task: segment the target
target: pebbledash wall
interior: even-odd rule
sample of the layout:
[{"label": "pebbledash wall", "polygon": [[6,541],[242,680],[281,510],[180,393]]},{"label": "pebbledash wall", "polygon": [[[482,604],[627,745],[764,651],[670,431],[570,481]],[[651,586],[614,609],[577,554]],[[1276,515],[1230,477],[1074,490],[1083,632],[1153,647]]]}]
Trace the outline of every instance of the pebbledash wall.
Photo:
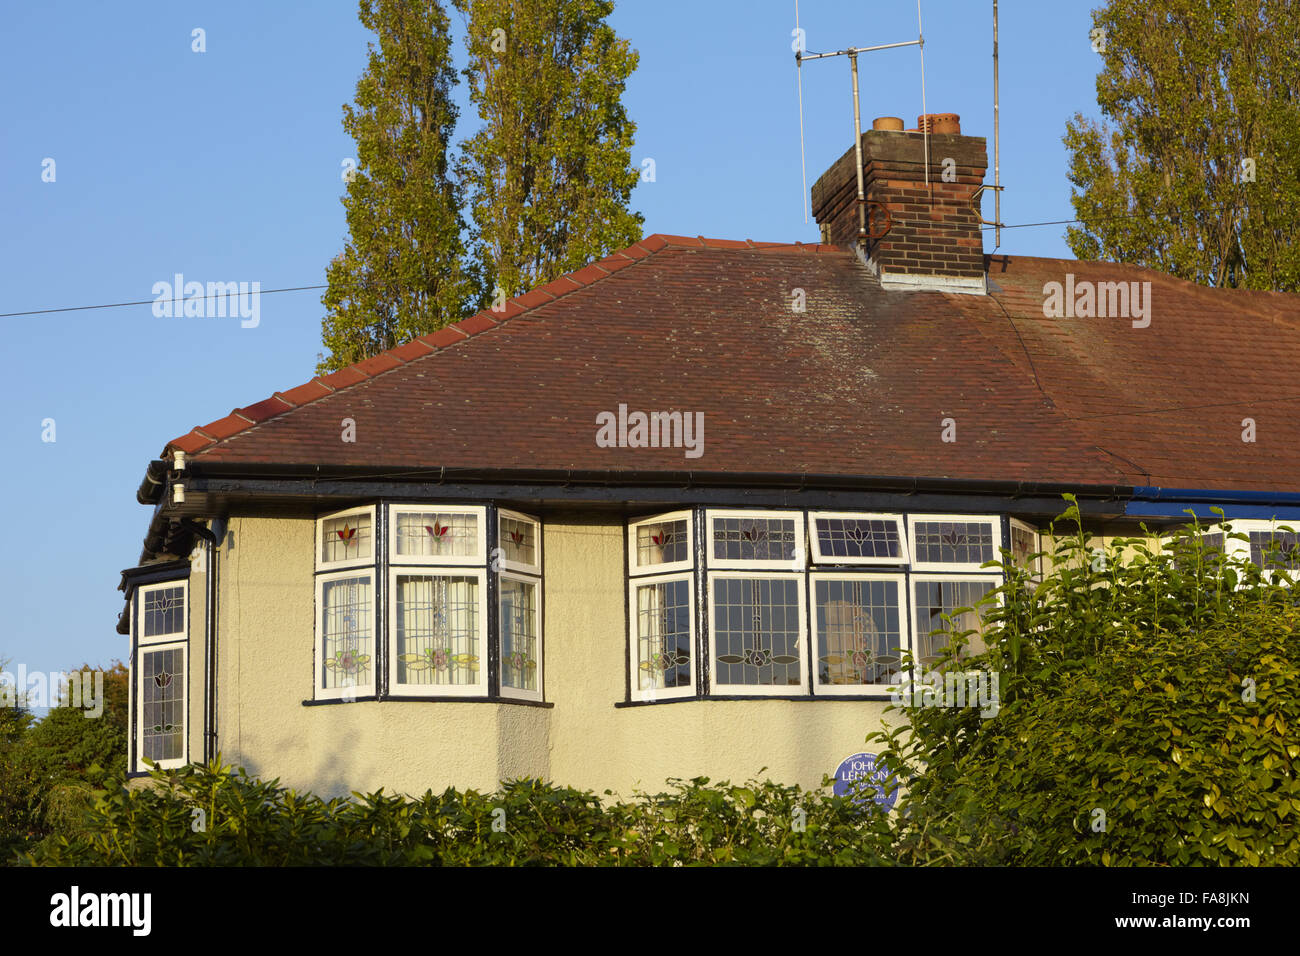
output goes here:
[{"label": "pebbledash wall", "polygon": [[[224,761],[290,786],[330,796],[382,788],[415,794],[452,787],[492,791],[504,780],[528,775],[598,792],[608,788],[629,797],[636,788],[659,792],[669,777],[743,780],[756,776],[817,788],[846,756],[862,750],[866,732],[880,727],[886,703],[877,701],[695,700],[622,707],[627,667],[623,523],[616,519],[548,518],[544,521],[544,707],[485,701],[358,701],[305,706],[313,691],[314,605],[313,568],[315,524],[313,520],[231,517],[220,555],[217,667],[217,743]],[[191,682],[190,720],[200,713],[203,689]]]}]

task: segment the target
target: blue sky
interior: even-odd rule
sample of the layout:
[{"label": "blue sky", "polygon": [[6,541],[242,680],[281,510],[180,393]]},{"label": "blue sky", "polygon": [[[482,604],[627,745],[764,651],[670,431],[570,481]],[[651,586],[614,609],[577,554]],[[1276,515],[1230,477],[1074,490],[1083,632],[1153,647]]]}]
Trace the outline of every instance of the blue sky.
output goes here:
[{"label": "blue sky", "polygon": [[[258,281],[263,290],[323,283],[325,266],[346,241],[341,163],[356,154],[339,121],[366,61],[366,35],[351,1],[65,2],[9,5],[0,45],[0,78],[6,91],[0,164],[0,313],[153,299],[152,286],[179,273],[199,281]],[[231,318],[155,318],[149,305],[0,319],[3,351],[0,490],[8,504],[0,542],[0,590],[5,608],[0,657],[42,672],[125,657],[126,639],[116,634],[119,570],[136,564],[151,511],[133,497],[149,460],[174,436],[311,378],[320,349],[320,292],[264,294],[256,329]],[[817,241],[816,225],[802,221],[797,96],[791,41],[794,0],[624,0],[611,21],[641,54],[624,101],[638,127],[633,162],[654,158],[656,180],[638,185],[631,205],[645,215],[645,231],[728,238]],[[1090,48],[1091,3],[1005,0],[1000,4],[1003,218],[1009,224],[1071,217],[1062,134],[1075,111],[1094,116],[1097,56]],[[991,0],[923,0],[928,111],[959,113],[964,133],[988,136],[992,135]],[[799,13],[811,52],[915,39],[916,5],[908,0],[802,0]],[[839,57],[804,66],[804,121],[809,185],[853,142],[848,61]],[[862,116],[900,115],[912,126],[921,110],[919,52],[906,48],[862,56]],[[1006,230],[1001,252],[1069,257],[1061,226]],[[460,86],[462,135],[476,123]],[[193,29],[205,30],[206,53],[191,51]],[[42,442],[43,420],[55,419],[55,442]],[[55,160],[55,182],[41,181],[46,158]],[[451,13],[458,49],[464,27]]]}]

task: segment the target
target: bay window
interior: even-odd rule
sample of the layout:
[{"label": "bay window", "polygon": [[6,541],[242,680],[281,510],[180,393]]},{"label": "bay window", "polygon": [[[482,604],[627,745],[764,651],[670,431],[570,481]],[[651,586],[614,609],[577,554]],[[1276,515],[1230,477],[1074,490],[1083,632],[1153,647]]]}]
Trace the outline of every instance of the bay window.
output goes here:
[{"label": "bay window", "polygon": [[137,602],[134,673],[136,682],[133,719],[135,756],[133,771],[147,771],[146,759],[163,768],[179,767],[187,762],[188,598],[188,581],[171,581],[140,586],[136,595]]}]

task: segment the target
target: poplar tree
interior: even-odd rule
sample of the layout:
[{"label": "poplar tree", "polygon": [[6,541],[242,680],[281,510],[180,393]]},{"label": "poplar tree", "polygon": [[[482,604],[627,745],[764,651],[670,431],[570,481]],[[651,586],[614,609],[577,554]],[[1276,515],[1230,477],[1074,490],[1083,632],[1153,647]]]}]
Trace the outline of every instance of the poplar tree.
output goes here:
[{"label": "poplar tree", "polygon": [[635,126],[620,102],[627,79],[637,65],[638,55],[605,21],[614,9],[611,0],[452,0],[465,23],[468,66],[464,72],[483,127],[463,143],[458,170],[470,193],[472,243],[485,283],[497,298],[515,296],[640,239],[643,217],[628,210],[629,196],[641,173],[629,164]]},{"label": "poplar tree", "polygon": [[1092,46],[1103,62],[1097,81],[1097,102],[1106,121],[1099,123],[1077,113],[1063,138],[1069,152],[1073,206],[1081,225],[1067,230],[1067,241],[1078,258],[1128,261],[1208,285],[1293,291],[1300,287],[1300,153],[1300,6],[1292,0],[1111,0],[1093,14]]},{"label": "poplar tree", "polygon": [[344,105],[343,127],[357,142],[357,168],[346,171],[345,207],[350,237],[343,252],[328,266],[321,339],[330,354],[321,359],[318,372],[338,369],[463,318],[478,306],[481,295],[475,270],[467,265],[461,190],[453,177],[448,152],[458,113],[451,97],[457,79],[452,60],[449,20],[438,0],[359,0],[360,21],[377,35],[378,45],[370,42],[368,67],[357,83],[355,106]]}]

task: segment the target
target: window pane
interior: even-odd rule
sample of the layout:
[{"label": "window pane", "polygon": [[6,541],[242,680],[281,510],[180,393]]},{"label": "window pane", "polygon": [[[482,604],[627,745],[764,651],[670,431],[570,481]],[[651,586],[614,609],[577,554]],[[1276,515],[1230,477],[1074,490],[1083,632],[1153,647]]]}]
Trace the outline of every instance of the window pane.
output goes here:
[{"label": "window pane", "polygon": [[397,555],[402,556],[422,557],[472,557],[479,553],[478,514],[398,511],[396,517]]},{"label": "window pane", "polygon": [[478,605],[479,583],[477,578],[456,576],[398,575],[396,586],[396,621],[397,683],[402,684],[431,685],[472,685],[478,683],[480,658]]},{"label": "window pane", "polygon": [[531,521],[522,520],[502,515],[499,522],[499,545],[504,551],[505,560],[521,565],[536,566],[536,524]]},{"label": "window pane", "polygon": [[503,578],[500,583],[501,679],[503,685],[511,688],[533,691],[537,690],[538,645],[537,638],[536,587],[534,583]]},{"label": "window pane", "polygon": [[688,560],[690,556],[688,552],[688,521],[684,519],[672,521],[641,525],[637,527],[637,566],[663,564]]},{"label": "window pane", "polygon": [[[917,619],[917,638],[916,659],[924,666],[930,666],[937,662],[939,655],[948,645],[948,633],[971,630],[980,631],[982,624],[981,613],[975,609],[954,617],[951,625],[941,617],[959,607],[971,607],[996,586],[990,581],[951,581],[937,582],[919,581],[914,583]],[[976,654],[985,649],[977,634],[971,636],[967,651]],[[944,633],[931,634],[932,630]]]},{"label": "window pane", "polygon": [[321,562],[329,562],[369,558],[372,554],[372,535],[371,518],[368,513],[360,513],[322,521],[322,545]]},{"label": "window pane", "polygon": [[714,632],[717,651],[715,684],[800,686],[799,663],[799,623],[798,581],[783,579],[745,579],[719,578],[714,580]]},{"label": "window pane", "polygon": [[373,640],[372,625],[372,582],[369,575],[323,582],[322,586],[323,608],[323,688],[337,688],[369,685],[372,679]]},{"label": "window pane", "polygon": [[691,684],[691,608],[688,581],[678,580],[637,587],[638,689],[687,687]]},{"label": "window pane", "polygon": [[765,518],[724,517],[712,519],[714,555],[716,559],[746,560],[793,560],[796,542],[795,520],[787,518]]},{"label": "window pane", "polygon": [[823,559],[835,557],[866,558],[897,558],[900,554],[900,539],[897,522],[883,519],[861,519],[817,518],[815,524],[819,548]]},{"label": "window pane", "polygon": [[824,684],[884,684],[892,682],[900,669],[902,641],[899,586],[897,581],[849,580],[816,580],[815,591],[820,682]]},{"label": "window pane", "polygon": [[184,608],[185,586],[178,586],[151,590],[144,593],[143,622],[143,637],[183,633],[185,626],[183,614]]},{"label": "window pane", "polygon": [[1038,573],[1038,560],[1031,557],[1039,551],[1037,534],[1012,524],[1010,528],[1010,536],[1012,559],[1013,564],[1034,574]]},{"label": "window pane", "polygon": [[142,652],[143,685],[142,690],[141,756],[156,761],[178,759],[184,757],[184,703],[185,689],[184,652],[182,648]]},{"label": "window pane", "polygon": [[994,558],[993,535],[993,523],[986,521],[917,521],[916,526],[916,554],[913,558],[918,562],[957,564],[981,564]]},{"label": "window pane", "polygon": [[1249,532],[1252,562],[1262,569],[1276,569],[1291,570],[1300,567],[1300,535],[1292,532]]}]

